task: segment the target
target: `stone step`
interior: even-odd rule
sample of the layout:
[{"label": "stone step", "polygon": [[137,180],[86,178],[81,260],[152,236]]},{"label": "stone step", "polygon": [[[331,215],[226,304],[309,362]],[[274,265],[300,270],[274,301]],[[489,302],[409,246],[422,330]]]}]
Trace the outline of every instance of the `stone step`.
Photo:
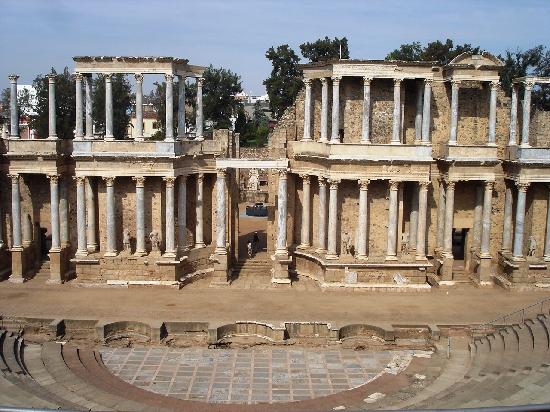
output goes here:
[{"label": "stone step", "polygon": [[17,407],[49,409],[58,409],[59,405],[48,401],[37,396],[31,392],[20,383],[18,379],[13,379],[16,383],[7,378],[6,374],[11,372],[2,372],[0,375],[0,394],[2,394],[2,406],[8,406],[6,405]]},{"label": "stone step", "polygon": [[4,336],[2,344],[2,356],[4,360],[5,365],[8,371],[15,374],[26,374],[20,363],[18,357],[17,353],[20,349],[20,344],[18,336],[14,335],[8,331]]}]

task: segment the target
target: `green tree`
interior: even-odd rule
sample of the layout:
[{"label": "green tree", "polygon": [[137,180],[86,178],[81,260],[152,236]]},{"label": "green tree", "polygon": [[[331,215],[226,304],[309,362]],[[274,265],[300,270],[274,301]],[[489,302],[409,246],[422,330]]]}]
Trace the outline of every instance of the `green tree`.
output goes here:
[{"label": "green tree", "polygon": [[[113,74],[111,79],[112,85],[113,115],[113,134],[118,139],[126,138],[128,124],[130,123],[132,102],[134,97],[131,91],[131,86],[125,74]],[[100,74],[93,81],[94,88],[93,95],[93,117],[96,128],[105,131],[105,80],[104,75]]]},{"label": "green tree", "polygon": [[235,130],[240,134],[240,145],[244,147],[263,147],[267,145],[268,137],[269,133],[268,118],[265,113],[260,102],[255,102],[252,118],[253,119],[247,120],[243,109],[238,114],[235,126]]},{"label": "green tree", "polygon": [[455,46],[453,40],[447,39],[444,43],[438,40],[436,41],[430,42],[423,48],[420,42],[415,42],[408,44],[404,44],[399,47],[388,54],[385,59],[388,60],[415,61],[432,61],[444,65],[448,64],[452,59],[465,52],[471,52],[475,54],[478,54],[482,52],[480,47],[469,44],[457,45]]},{"label": "green tree", "polygon": [[[160,122],[160,130],[151,137],[151,140],[163,140],[166,134],[166,82],[155,82],[154,84],[155,88],[151,92],[149,96],[149,102],[152,103],[157,117],[157,121]],[[173,99],[173,110],[174,114],[173,119],[173,128],[175,134],[177,129],[178,96],[177,94],[178,84],[174,82]]]},{"label": "green tree", "polygon": [[[24,90],[18,92],[17,100],[18,104],[18,116],[20,117],[23,115],[29,115],[34,112],[35,109],[32,104],[31,100],[31,96],[28,90],[24,88]],[[10,88],[6,88],[2,90],[0,98],[0,125],[6,124],[7,126],[10,122]]]},{"label": "green tree", "polygon": [[231,124],[230,117],[237,112],[240,104],[235,98],[236,93],[242,92],[242,88],[240,76],[224,68],[214,68],[211,64],[203,74],[204,79],[203,88],[203,110],[205,120],[210,120],[213,124],[215,128],[230,128]]},{"label": "green tree", "polygon": [[266,58],[272,62],[272,70],[269,78],[262,83],[266,86],[267,93],[269,97],[271,110],[274,116],[278,119],[282,116],[286,108],[292,105],[298,93],[302,86],[302,71],[299,66],[299,56],[287,45],[281,45],[276,48],[272,47],[266,52]]},{"label": "green tree", "polygon": [[304,43],[300,45],[301,54],[311,62],[325,61],[340,58],[340,52],[342,59],[349,59],[348,41],[346,37],[340,39],[336,37],[332,40],[327,36],[323,39],[319,39],[313,42]]}]

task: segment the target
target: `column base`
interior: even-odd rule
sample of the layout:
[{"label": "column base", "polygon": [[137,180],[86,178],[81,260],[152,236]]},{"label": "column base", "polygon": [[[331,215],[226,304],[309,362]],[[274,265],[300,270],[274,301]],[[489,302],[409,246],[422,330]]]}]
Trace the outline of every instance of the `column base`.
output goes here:
[{"label": "column base", "polygon": [[222,247],[216,247],[214,251],[215,254],[218,255],[227,255],[227,249]]},{"label": "column base", "polygon": [[482,252],[479,254],[479,258],[484,259],[491,259],[491,254],[487,252]]},{"label": "column base", "polygon": [[204,137],[202,136],[196,136],[194,140],[199,141],[204,141]]},{"label": "column base", "polygon": [[325,259],[330,260],[336,260],[340,257],[336,254],[327,254],[326,256],[325,254]]},{"label": "column base", "polygon": [[77,250],[75,254],[75,257],[84,257],[88,256],[88,250]]},{"label": "column base", "polygon": [[487,146],[492,147],[496,147],[496,143],[494,142],[489,142],[488,141]]},{"label": "column base", "polygon": [[415,260],[418,261],[426,261],[427,259],[426,255],[418,255],[418,253],[415,257]]},{"label": "column base", "polygon": [[164,258],[170,258],[172,259],[176,258],[176,252],[174,251],[167,251],[161,256]]},{"label": "column base", "polygon": [[332,144],[341,144],[340,140],[334,140],[332,139],[327,143]]},{"label": "column base", "polygon": [[79,141],[84,140],[84,135],[75,135],[74,141],[75,140]]},{"label": "column base", "polygon": [[88,253],[94,253],[98,251],[98,245],[96,244],[89,244],[91,245],[87,245],[87,249]]},{"label": "column base", "polygon": [[194,248],[202,248],[206,247],[205,243],[195,243]]},{"label": "column base", "polygon": [[145,250],[141,250],[137,251],[136,249],[136,251],[133,255],[136,257],[142,257],[147,255],[147,252]]},{"label": "column base", "polygon": [[543,261],[548,262],[550,262],[550,255],[547,255],[543,256]]},{"label": "column base", "polygon": [[309,249],[311,245],[310,244],[302,243],[301,244],[297,246],[297,248],[302,250],[307,249]]},{"label": "column base", "polygon": [[395,255],[387,255],[385,259],[387,261],[397,261],[398,259],[399,258]]},{"label": "column base", "polygon": [[10,134],[9,139],[13,139],[17,140],[15,139],[20,139],[20,136],[16,135],[11,135]]},{"label": "column base", "polygon": [[168,142],[172,143],[176,141],[175,140],[172,136],[172,138],[166,138],[165,137],[164,142]]},{"label": "column base", "polygon": [[390,145],[400,145],[401,143],[401,141],[392,141],[394,140],[390,141]]},{"label": "column base", "polygon": [[512,260],[518,262],[522,262],[526,261],[526,258],[523,256],[512,256]]},{"label": "column base", "polygon": [[21,284],[25,282],[25,279],[21,276],[14,276],[12,273],[8,279],[9,282],[12,283],[17,284]]},{"label": "column base", "polygon": [[105,252],[103,256],[106,257],[116,257],[118,254],[118,252],[114,251],[109,251]]},{"label": "column base", "polygon": [[46,139],[51,140],[57,140],[58,138],[58,136],[56,135],[52,136],[48,136],[48,138]]},{"label": "column base", "polygon": [[136,137],[135,136],[134,141],[140,142],[143,142],[145,140],[143,136],[138,136],[140,137]]},{"label": "column base", "polygon": [[310,137],[305,138],[305,137],[300,140],[303,142],[311,142],[312,140],[312,138]]},{"label": "column base", "polygon": [[106,141],[113,141],[115,140],[114,136],[105,136],[104,139]]},{"label": "column base", "polygon": [[322,248],[318,248],[314,250],[316,251],[315,252],[320,255],[326,254],[327,250],[326,252],[326,249]]},{"label": "column base", "polygon": [[360,142],[361,144],[365,144],[367,145],[373,143],[369,140],[361,140]]},{"label": "column base", "polygon": [[367,261],[368,260],[368,256],[366,255],[360,254],[362,255],[356,255],[356,259],[364,261]]},{"label": "column base", "polygon": [[61,247],[53,247],[49,250],[49,254],[53,253],[57,253],[61,252]]},{"label": "column base", "polygon": [[328,143],[328,139],[326,138],[322,139],[324,138],[321,138],[317,141],[320,143]]}]

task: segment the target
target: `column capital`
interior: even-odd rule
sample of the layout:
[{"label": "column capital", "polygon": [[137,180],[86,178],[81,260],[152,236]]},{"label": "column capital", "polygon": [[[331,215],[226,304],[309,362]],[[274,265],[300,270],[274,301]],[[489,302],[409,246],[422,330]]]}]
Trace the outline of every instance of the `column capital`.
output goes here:
[{"label": "column capital", "polygon": [[59,181],[60,176],[56,174],[49,174],[51,175],[47,175],[47,176],[50,181],[50,183],[57,184]]},{"label": "column capital", "polygon": [[332,76],[331,79],[332,80],[334,84],[339,84],[340,80],[341,82],[342,76]]},{"label": "column capital", "polygon": [[48,81],[50,84],[54,84],[56,80],[56,74],[52,73],[50,73],[45,76],[48,80]]},{"label": "column capital", "polygon": [[323,176],[318,176],[318,183],[319,185],[323,185],[323,186],[327,184],[327,179],[328,181],[327,177]]},{"label": "column capital", "polygon": [[303,183],[305,183],[309,184],[310,182],[310,175],[308,174],[299,174],[300,178],[301,177],[303,181]]},{"label": "column capital", "polygon": [[340,179],[330,178],[328,180],[329,185],[331,190],[333,190],[337,189],[339,184],[340,184],[341,180]]},{"label": "column capital", "polygon": [[13,83],[17,82],[17,81],[20,76],[15,74],[12,74],[8,76],[8,80],[9,79],[11,83]]},{"label": "column capital", "polygon": [[497,91],[500,85],[500,82],[498,81],[491,81],[490,86],[491,90],[493,91]]},{"label": "column capital", "polygon": [[145,176],[135,176],[131,178],[136,182],[136,187],[144,187],[145,181]]},{"label": "column capital", "polygon": [[107,186],[113,186],[116,177],[114,176],[105,176],[101,178],[105,181],[105,182]]},{"label": "column capital", "polygon": [[368,185],[370,184],[370,180],[368,179],[359,179],[358,182],[359,186],[361,191],[364,191],[368,190]]},{"label": "column capital", "polygon": [[187,174],[182,174],[178,176],[181,179],[179,180],[183,180],[185,182],[187,180],[188,176]]},{"label": "column capital", "polygon": [[365,76],[364,75],[363,80],[365,87],[366,85],[370,85],[371,81],[372,83],[373,78],[369,76]]},{"label": "column capital", "polygon": [[84,75],[83,74],[79,72],[75,72],[73,76],[76,82],[77,81],[82,81],[84,79]]},{"label": "column capital", "polygon": [[225,178],[227,174],[227,169],[225,168],[218,168],[217,171],[217,177],[221,178]]},{"label": "column capital", "polygon": [[304,77],[303,82],[306,86],[306,87],[310,87],[312,82],[312,79],[310,78],[305,78]]},{"label": "column capital", "polygon": [[167,176],[162,178],[163,182],[164,181],[167,188],[171,188],[174,187],[175,179],[177,179],[173,176]]},{"label": "column capital", "polygon": [[526,192],[529,186],[530,186],[530,182],[516,182],[517,190],[522,192]]},{"label": "column capital", "polygon": [[142,83],[144,78],[144,75],[141,73],[134,73],[134,77],[137,83]]},{"label": "column capital", "polygon": [[202,184],[204,180],[204,174],[202,173],[198,173],[197,176],[197,183]]},{"label": "column capital", "polygon": [[167,83],[173,83],[174,75],[172,74],[165,74],[165,79]]},{"label": "column capital", "polygon": [[455,88],[459,88],[461,84],[461,81],[459,80],[452,79],[451,82],[452,87]]},{"label": "column capital", "polygon": [[402,81],[404,80],[400,78],[393,78],[394,86],[400,86]]},{"label": "column capital", "polygon": [[399,187],[399,181],[391,180],[389,182],[390,191],[397,191]]},{"label": "column capital", "polygon": [[319,78],[319,79],[322,85],[324,85],[328,84],[328,79],[326,77],[323,77]]},{"label": "column capital", "polygon": [[86,181],[86,177],[84,176],[74,176],[73,179],[76,183],[77,185],[81,185],[85,183]]},{"label": "column capital", "polygon": [[433,83],[433,79],[429,79],[427,78],[425,79],[424,80],[424,84],[431,87]]},{"label": "column capital", "polygon": [[279,174],[279,179],[287,179],[288,177],[288,170],[286,169],[277,169],[277,173]]},{"label": "column capital", "polygon": [[495,182],[493,181],[485,181],[484,184],[486,190],[493,190]]},{"label": "column capital", "polygon": [[198,85],[202,86],[204,83],[204,77],[196,77],[196,79],[197,85]]},{"label": "column capital", "polygon": [[19,181],[20,175],[16,173],[12,174],[8,174],[8,176],[11,180],[12,185],[13,184],[17,184]]},{"label": "column capital", "polygon": [[428,181],[419,181],[418,183],[420,191],[421,190],[428,190],[429,187],[431,183]]},{"label": "column capital", "polygon": [[455,181],[451,181],[446,179],[445,181],[447,188],[447,189],[454,190],[456,182]]},{"label": "column capital", "polygon": [[114,74],[110,73],[104,73],[103,75],[106,82],[111,82],[112,76]]},{"label": "column capital", "polygon": [[535,83],[532,81],[526,81],[524,84],[525,90],[527,91],[531,91],[534,86]]}]

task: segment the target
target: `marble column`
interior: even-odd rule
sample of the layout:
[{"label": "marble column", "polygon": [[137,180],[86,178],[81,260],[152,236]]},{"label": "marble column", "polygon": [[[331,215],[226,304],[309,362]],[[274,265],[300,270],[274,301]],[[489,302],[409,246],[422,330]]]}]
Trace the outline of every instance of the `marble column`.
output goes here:
[{"label": "marble column", "polygon": [[105,136],[105,140],[114,140],[113,117],[113,108],[112,85],[112,74],[104,74],[105,82]]},{"label": "marble column", "polygon": [[335,76],[331,78],[333,83],[332,92],[332,101],[331,132],[331,136],[330,143],[340,143],[339,129],[340,123],[340,97],[339,93],[340,83],[341,77]]},{"label": "marble column", "polygon": [[216,196],[217,214],[216,237],[216,246],[215,253],[218,254],[223,255],[227,254],[226,243],[226,173],[226,169],[218,169],[217,174],[216,189],[217,187]]},{"label": "marble column", "polygon": [[29,214],[25,214],[23,217],[22,226],[22,240],[23,246],[24,248],[28,247],[32,245],[33,237],[33,225],[32,220]]},{"label": "marble column", "polygon": [[92,79],[91,75],[84,75],[85,95],[85,136],[88,140],[93,138],[93,129],[92,106]]},{"label": "marble column", "polygon": [[186,206],[187,200],[187,176],[182,174],[179,178],[178,197],[178,247],[181,252],[187,250],[187,210]]},{"label": "marble column", "polygon": [[96,232],[96,198],[95,185],[92,177],[86,177],[86,203],[87,225],[87,248],[89,252],[93,252],[97,251],[98,247]]},{"label": "marble column", "polygon": [[164,141],[174,141],[173,124],[173,80],[174,76],[170,74],[165,74],[166,91],[165,94],[165,126],[166,132]]},{"label": "marble column", "polygon": [[524,95],[522,117],[522,126],[521,147],[530,147],[529,140],[530,116],[531,104],[531,95],[534,84],[533,82],[525,82],[524,87]]},{"label": "marble column", "polygon": [[61,250],[60,239],[60,230],[59,207],[59,175],[49,175],[48,177],[50,180],[50,197],[51,219],[51,234],[52,240],[50,252],[57,252]]},{"label": "marble column", "polygon": [[18,75],[9,75],[10,85],[10,138],[15,139],[20,139],[19,130],[19,117],[17,97],[17,81],[19,77]]},{"label": "marble column", "polygon": [[392,133],[391,144],[400,144],[400,136],[401,114],[401,85],[402,79],[394,79],[393,106],[393,116]]},{"label": "marble column", "polygon": [[474,213],[473,236],[473,246],[474,250],[479,251],[481,246],[482,229],[483,209],[483,203],[484,193],[483,189],[481,185],[477,184],[475,187],[475,198]]},{"label": "marble column", "polygon": [[46,76],[48,79],[48,139],[57,139],[56,124],[56,90],[55,86],[56,78],[54,74],[49,74]]},{"label": "marble column", "polygon": [[518,83],[512,84],[511,105],[510,121],[509,130],[509,140],[508,145],[513,146],[517,144],[517,122],[518,100]]},{"label": "marble column", "polygon": [[426,79],[424,83],[423,107],[422,122],[422,144],[429,144],[430,142],[431,113],[431,105],[432,83],[432,79]]},{"label": "marble column", "polygon": [[323,77],[320,79],[321,83],[321,113],[320,142],[328,142],[328,82],[327,78]]},{"label": "marble column", "polygon": [[418,230],[419,206],[419,194],[420,186],[418,186],[413,182],[411,205],[410,215],[409,242],[409,249],[414,250],[416,249],[417,234]]},{"label": "marble column", "polygon": [[453,80],[451,82],[451,111],[450,128],[449,145],[456,145],[457,143],[458,114],[458,102],[460,82],[461,81]]},{"label": "marble column", "polygon": [[322,176],[318,176],[319,194],[319,205],[318,214],[319,218],[318,223],[318,247],[316,250],[317,253],[322,254],[326,254],[326,246],[327,214],[327,179]]},{"label": "marble column", "polygon": [[69,219],[69,211],[68,188],[68,183],[66,179],[62,179],[59,183],[59,208],[60,230],[60,237],[61,247],[65,247],[69,246],[70,242]]},{"label": "marble column", "polygon": [[136,83],[135,111],[136,115],[136,123],[135,134],[134,141],[144,141],[143,130],[143,80],[144,76],[140,73],[135,73],[134,75]]},{"label": "marble column", "polygon": [[544,253],[543,257],[544,261],[550,261],[550,183],[548,186],[548,196],[547,207],[546,228],[545,242],[544,249]]},{"label": "marble column", "polygon": [[363,109],[362,128],[362,132],[361,143],[370,144],[370,128],[371,106],[371,84],[372,78],[364,76],[363,81]]},{"label": "marble column", "polygon": [[304,113],[304,119],[303,134],[302,141],[311,141],[311,99],[311,79],[303,79],[305,86],[305,90]]},{"label": "marble column", "polygon": [[490,100],[488,126],[488,146],[496,146],[496,115],[497,97],[497,93],[499,85],[499,81],[493,81],[490,85]]},{"label": "marble column", "polygon": [[444,242],[445,212],[446,208],[445,189],[444,180],[440,178],[438,181],[438,185],[439,197],[437,207],[437,224],[436,243],[438,248],[442,250],[444,246]]},{"label": "marble column", "polygon": [[516,260],[523,260],[523,248],[524,226],[527,190],[529,186],[529,183],[516,183],[517,187],[517,191],[516,214],[514,234],[513,243],[513,258]]},{"label": "marble column", "polygon": [[329,194],[329,204],[328,227],[328,247],[327,252],[326,259],[338,259],[337,248],[337,241],[338,219],[338,186],[341,180],[335,179],[329,179],[329,186],[330,187]]},{"label": "marble column", "polygon": [[84,136],[83,115],[84,117],[83,92],[82,85],[83,75],[80,73],[75,73],[75,102],[76,107],[75,128],[75,140],[82,140]]},{"label": "marble column", "polygon": [[368,229],[368,186],[370,182],[368,179],[358,181],[360,190],[359,195],[358,237],[357,252],[356,258],[359,259],[364,260],[368,259],[367,252],[368,239],[367,235]]},{"label": "marble column", "polygon": [[423,93],[424,85],[422,81],[417,81],[416,94],[417,99],[416,100],[415,128],[415,144],[421,143],[422,138],[422,133],[423,101]]},{"label": "marble column", "polygon": [[513,198],[513,194],[511,185],[505,182],[505,189],[504,212],[503,224],[502,247],[502,252],[511,252],[512,248],[512,230]]},{"label": "marble column", "polygon": [[445,215],[444,238],[443,255],[448,258],[453,258],[452,247],[452,239],[454,216],[454,204],[455,182],[449,181],[447,184],[445,207]]},{"label": "marble column", "polygon": [[176,258],[175,233],[175,191],[174,187],[175,181],[175,177],[169,176],[171,177],[163,177],[165,184],[165,250],[164,257],[172,258]]},{"label": "marble column", "polygon": [[418,192],[419,194],[418,221],[416,241],[416,260],[426,260],[426,234],[427,226],[428,192],[429,182],[418,182],[419,188]]},{"label": "marble column", "polygon": [[177,135],[178,139],[186,139],[185,112],[185,75],[178,75],[178,103],[177,126]]},{"label": "marble column", "polygon": [[115,193],[115,186],[114,188],[115,177],[111,176],[107,177],[103,177],[106,185],[106,231],[107,235],[106,246],[106,252],[103,256],[112,257],[117,255],[116,242],[116,216]]},{"label": "marble column", "polygon": [[12,250],[22,250],[21,216],[20,188],[19,179],[20,181],[19,174],[10,174],[11,182],[11,190],[12,194],[11,198],[12,208]]},{"label": "marble column", "polygon": [[204,177],[203,173],[198,173],[196,181],[196,220],[195,243],[195,248],[200,248],[205,247],[203,236],[203,189]]},{"label": "marble column", "polygon": [[397,238],[398,216],[398,198],[399,182],[395,181],[389,181],[389,204],[388,223],[387,246],[387,253],[386,260],[397,260]]},{"label": "marble column", "polygon": [[301,248],[307,248],[311,246],[310,233],[310,227],[311,205],[311,185],[310,176],[306,174],[299,175],[302,179],[303,185],[302,214],[301,231],[301,244],[298,246]]},{"label": "marble column", "polygon": [[147,255],[146,249],[145,216],[145,176],[137,176],[132,178],[135,182],[136,186],[136,249],[134,254],[139,257]]},{"label": "marble column", "polygon": [[76,180],[77,202],[77,247],[76,256],[85,256],[88,254],[86,240],[86,212],[85,177],[81,176],[76,176],[74,179]]},{"label": "marble column", "polygon": [[277,241],[275,254],[286,256],[288,254],[286,242],[287,238],[287,228],[286,224],[287,214],[287,185],[288,173],[286,169],[279,170],[278,195],[277,200],[278,204],[277,229]]},{"label": "marble column", "polygon": [[482,222],[482,231],[481,240],[480,257],[485,258],[490,258],[490,236],[491,228],[492,206],[492,197],[494,182],[486,181],[484,187],[483,213]]},{"label": "marble column", "polygon": [[197,89],[196,104],[196,139],[203,139],[203,88],[204,78],[199,76],[196,80]]}]

